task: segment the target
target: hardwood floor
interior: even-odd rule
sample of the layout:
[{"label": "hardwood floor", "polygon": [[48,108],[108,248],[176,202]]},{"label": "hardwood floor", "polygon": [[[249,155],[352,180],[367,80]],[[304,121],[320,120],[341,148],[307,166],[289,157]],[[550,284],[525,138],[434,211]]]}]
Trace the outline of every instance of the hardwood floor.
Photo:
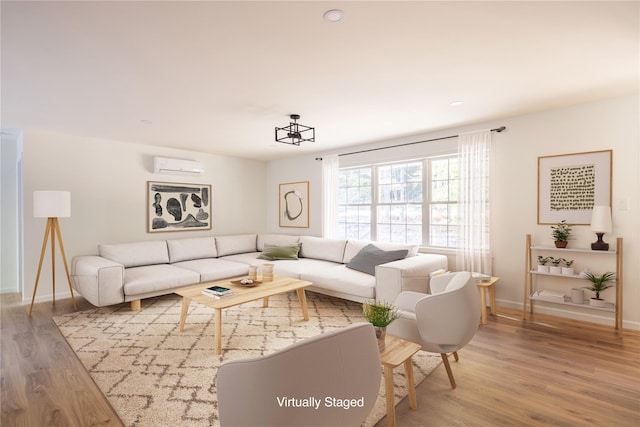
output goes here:
[{"label": "hardwood floor", "polygon": [[[124,426],[119,418],[60,333],[52,320],[53,316],[73,311],[71,300],[58,300],[54,308],[51,303],[36,304],[31,317],[28,316],[29,305],[20,305],[18,294],[2,294],[1,299],[0,352],[1,410],[0,426],[35,427],[60,426],[78,427],[101,426]],[[84,310],[93,306],[81,298],[77,298],[78,310]]]},{"label": "hardwood floor", "polygon": [[[417,387],[418,410],[411,411],[406,398],[397,405],[397,425],[406,427],[497,426],[590,426],[620,427],[640,425],[640,332],[626,330],[617,333],[611,328],[536,314],[533,318],[522,322],[518,312],[501,309],[498,317],[489,316],[489,323],[480,327],[472,342],[459,352],[461,361],[451,363],[458,386],[452,391],[444,368],[440,366]],[[121,426],[122,422],[89,376],[51,320],[52,316],[72,311],[71,300],[58,301],[55,307],[48,303],[37,304],[30,319],[28,315],[29,306],[20,304],[18,295],[1,295],[0,363],[1,367],[1,426]],[[90,304],[78,297],[79,310],[90,308]],[[387,426],[385,417],[375,427]]]}]

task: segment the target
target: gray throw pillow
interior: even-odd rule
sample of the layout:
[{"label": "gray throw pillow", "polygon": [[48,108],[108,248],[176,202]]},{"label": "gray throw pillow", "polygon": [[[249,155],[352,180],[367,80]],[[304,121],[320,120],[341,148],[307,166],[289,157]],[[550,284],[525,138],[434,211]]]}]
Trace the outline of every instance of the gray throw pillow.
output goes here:
[{"label": "gray throw pillow", "polygon": [[298,260],[298,254],[301,247],[301,243],[285,246],[280,246],[266,245],[262,253],[257,257],[258,259],[273,260]]},{"label": "gray throw pillow", "polygon": [[375,275],[375,267],[378,265],[398,260],[403,259],[407,256],[409,250],[397,250],[385,251],[378,248],[374,244],[369,244],[359,251],[346,266],[349,268],[366,273],[370,275]]}]

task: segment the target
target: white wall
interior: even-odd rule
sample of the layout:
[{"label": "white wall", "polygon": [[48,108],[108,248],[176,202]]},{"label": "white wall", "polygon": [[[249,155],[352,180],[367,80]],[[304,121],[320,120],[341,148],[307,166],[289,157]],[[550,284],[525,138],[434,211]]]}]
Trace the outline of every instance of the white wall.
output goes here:
[{"label": "white wall", "polygon": [[1,177],[0,184],[0,199],[2,203],[2,208],[0,214],[0,293],[11,292],[18,292],[22,273],[21,266],[22,260],[21,256],[22,240],[20,217],[22,212],[21,193],[22,131],[14,129],[2,129],[0,153],[0,171]]},{"label": "white wall", "polygon": [[[44,219],[32,217],[32,194],[34,190],[66,190],[71,192],[71,217],[59,219],[68,263],[74,255],[97,253],[97,244],[167,239],[264,231],[266,227],[263,207],[266,201],[265,184],[266,166],[264,162],[114,141],[101,140],[28,130],[24,134],[24,167],[25,279],[23,299],[31,301],[45,225]],[[146,216],[147,184],[150,180],[155,181],[212,184],[212,231],[147,233]],[[200,177],[190,177],[153,174],[153,159],[155,155],[201,161],[205,171]],[[52,294],[50,255],[47,251],[36,300],[49,300]],[[56,293],[58,298],[69,295],[66,277],[58,254],[56,269]]]},{"label": "white wall", "polygon": [[[637,303],[640,299],[640,272],[638,243],[640,239],[640,177],[638,169],[640,162],[640,146],[638,96],[629,96],[513,118],[506,123],[509,129],[504,142],[498,146],[496,152],[497,180],[495,224],[497,223],[495,263],[497,274],[509,279],[507,285],[498,288],[498,297],[513,306],[521,305],[524,256],[524,234],[531,233],[534,244],[552,245],[549,225],[537,225],[537,157],[542,156],[613,149],[612,196],[614,230],[604,238],[614,246],[616,236],[625,238],[624,259],[624,298],[623,313],[626,327],[640,328],[640,308]],[[588,226],[575,226],[573,230],[573,239],[569,242],[571,247],[588,247],[595,237]],[[601,322],[595,312],[573,311],[563,312],[560,306],[548,304],[542,311]],[[618,210],[619,199],[630,197],[631,204],[628,210]],[[576,263],[581,270],[589,261],[576,256]],[[519,233],[513,233],[509,230],[523,230]],[[611,289],[609,297],[614,295]]]},{"label": "white wall", "polygon": [[[525,234],[532,234],[534,243],[552,245],[549,225],[537,225],[537,157],[542,156],[611,149],[613,153],[612,187],[614,231],[605,235],[605,240],[615,245],[615,237],[625,238],[624,259],[624,326],[640,329],[640,280],[640,206],[640,130],[639,97],[635,95],[622,97],[484,123],[357,147],[342,152],[433,138],[470,131],[506,126],[507,131],[493,134],[495,153],[495,180],[493,217],[495,241],[494,274],[501,277],[497,290],[498,305],[518,308],[522,307],[525,254]],[[311,223],[308,234],[321,235],[321,164],[313,159],[324,154],[304,156],[270,162],[268,168],[269,197],[268,229],[282,232],[277,223],[277,184],[281,182],[310,180],[312,196]],[[540,311],[603,323],[612,324],[612,317],[599,317],[594,311],[568,310],[563,306],[539,304],[536,309]],[[575,226],[572,247],[586,247],[596,238],[587,226]],[[631,201],[629,210],[618,210],[618,201],[628,197]],[[424,152],[426,143],[410,147],[408,152]],[[376,151],[370,155],[379,161],[381,151]]]},{"label": "white wall", "polygon": [[[277,160],[269,162],[267,168],[267,208],[266,212],[267,226],[269,232],[287,234],[321,236],[322,232],[322,218],[320,214],[322,210],[322,166],[320,161],[316,161],[314,154],[287,159]],[[278,202],[279,196],[279,185],[285,183],[296,182],[309,181],[309,209],[310,213],[309,228],[300,228],[280,227]]]},{"label": "white wall", "polygon": [[[274,233],[297,234],[306,234],[316,236],[322,236],[322,162],[320,153],[270,161],[267,168],[268,196],[267,209],[267,219],[268,229]],[[310,228],[292,228],[280,227],[278,205],[279,183],[310,181]],[[422,156],[454,153],[458,144],[455,138],[428,144],[406,146],[390,150],[382,150],[345,156],[341,156],[340,163],[341,167],[360,165],[401,159],[405,159],[409,156]],[[402,144],[416,140],[412,138],[400,138],[389,141],[337,151],[328,152],[323,154],[337,154],[385,146],[392,144]],[[448,131],[437,136],[450,135]],[[291,147],[293,151],[296,147]]]}]

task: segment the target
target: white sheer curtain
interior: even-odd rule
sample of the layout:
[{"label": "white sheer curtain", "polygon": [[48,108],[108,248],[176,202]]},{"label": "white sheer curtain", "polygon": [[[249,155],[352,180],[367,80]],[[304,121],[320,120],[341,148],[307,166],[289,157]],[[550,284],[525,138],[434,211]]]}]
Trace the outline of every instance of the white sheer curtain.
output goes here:
[{"label": "white sheer curtain", "polygon": [[322,190],[323,204],[323,223],[322,231],[323,237],[332,238],[337,237],[338,221],[338,188],[339,166],[339,159],[337,155],[323,156],[322,165],[322,178],[323,186]]},{"label": "white sheer curtain", "polygon": [[490,204],[491,147],[491,130],[458,135],[458,150],[460,182],[458,208],[460,227],[456,266],[457,270],[462,270],[492,275],[491,257],[492,259]]}]

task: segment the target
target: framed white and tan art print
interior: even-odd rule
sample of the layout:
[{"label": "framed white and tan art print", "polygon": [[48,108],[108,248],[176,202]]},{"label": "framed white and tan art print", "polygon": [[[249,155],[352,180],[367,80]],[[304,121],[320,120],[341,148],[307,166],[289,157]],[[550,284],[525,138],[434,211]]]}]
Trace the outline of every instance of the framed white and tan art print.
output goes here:
[{"label": "framed white and tan art print", "polygon": [[590,224],[593,207],[597,205],[611,206],[612,150],[603,150],[570,154],[538,157],[538,224],[554,224],[564,220],[573,225],[586,225]]},{"label": "framed white and tan art print", "polygon": [[279,227],[286,227],[309,228],[309,181],[285,183],[279,184]]},{"label": "framed white and tan art print", "polygon": [[165,232],[174,231],[211,230],[211,185],[175,183],[148,181],[147,196],[147,216],[148,232]]}]

